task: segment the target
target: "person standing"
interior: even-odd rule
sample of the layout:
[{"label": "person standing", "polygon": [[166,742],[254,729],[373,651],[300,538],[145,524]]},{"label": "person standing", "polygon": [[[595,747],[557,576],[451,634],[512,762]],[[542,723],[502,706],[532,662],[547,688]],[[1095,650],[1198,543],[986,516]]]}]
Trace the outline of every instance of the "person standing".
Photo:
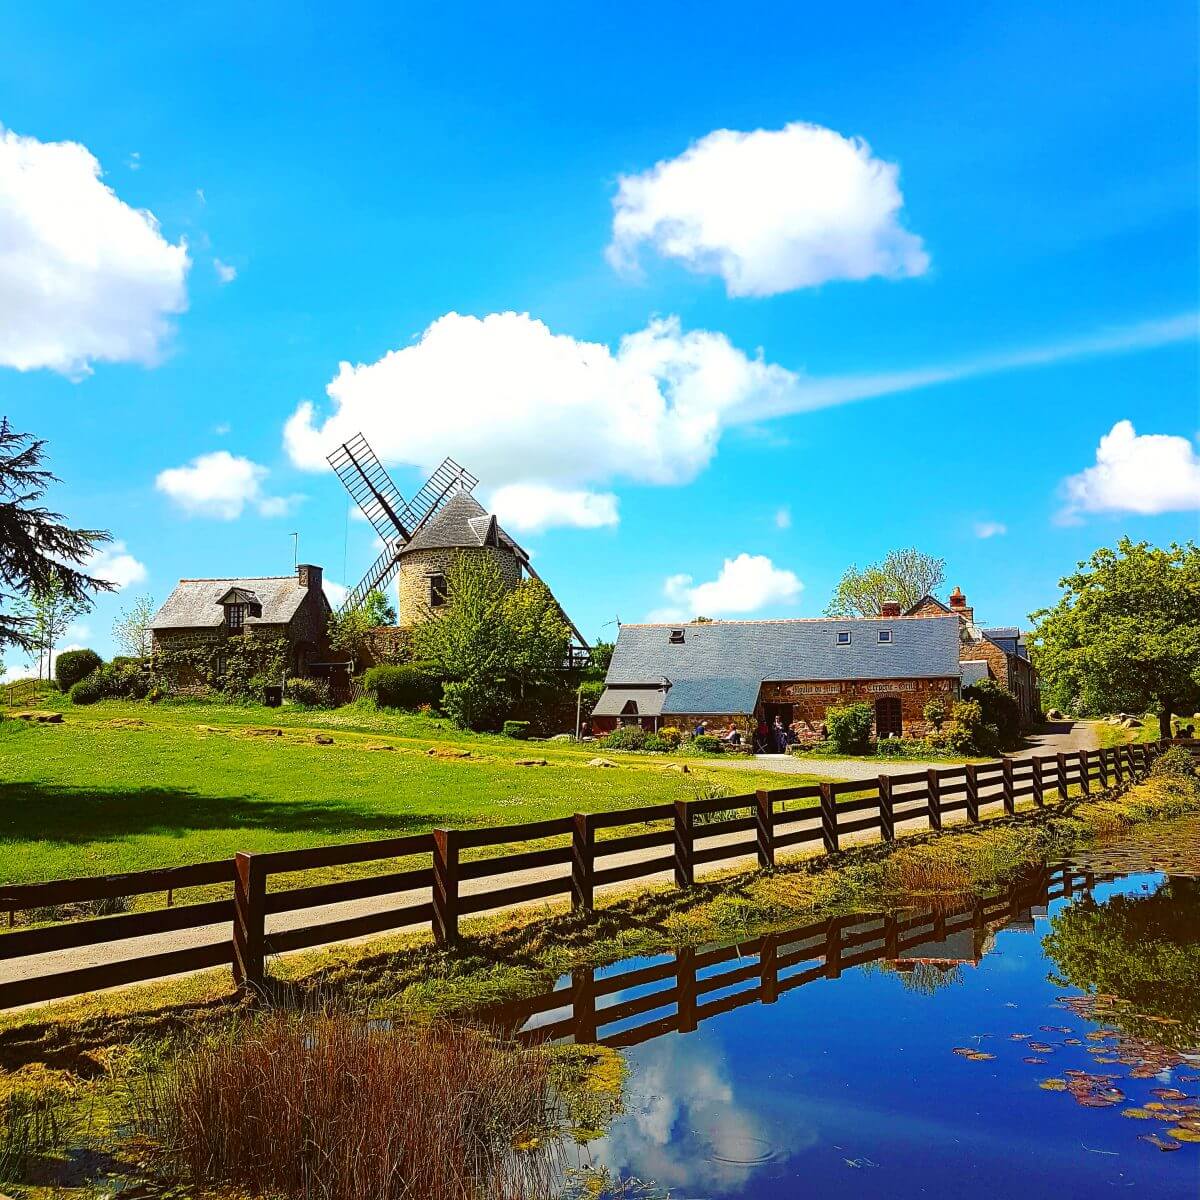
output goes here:
[{"label": "person standing", "polygon": [[788,745],[787,736],[787,731],[782,722],[781,716],[777,714],[774,719],[772,730],[772,740],[774,748],[774,752],[780,754],[786,754]]}]

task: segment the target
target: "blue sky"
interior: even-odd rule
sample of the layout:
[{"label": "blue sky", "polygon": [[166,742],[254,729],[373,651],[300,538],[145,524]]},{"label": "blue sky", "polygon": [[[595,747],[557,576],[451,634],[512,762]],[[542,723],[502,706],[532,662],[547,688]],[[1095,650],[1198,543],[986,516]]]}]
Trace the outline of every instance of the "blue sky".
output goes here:
[{"label": "blue sky", "polygon": [[46,436],[61,485],[51,499],[79,523],[113,530],[124,592],[101,600],[71,639],[109,652],[111,619],[133,593],[164,599],[178,577],[285,573],[293,541],[337,583],[354,584],[376,552],[321,458],[328,441],[362,428],[409,491],[446,452],[464,461],[588,637],[649,615],[816,616],[844,568],[911,544],[943,557],[985,622],[1014,623],[1055,597],[1057,579],[1094,548],[1126,533],[1160,543],[1196,536],[1200,494],[1197,334],[1197,25],[1194,4],[1165,1],[1147,15],[1126,4],[905,5],[569,6],[364,5],[124,6],[121,21],[81,3],[28,6],[7,13],[0,104],[0,405],[16,427]]}]

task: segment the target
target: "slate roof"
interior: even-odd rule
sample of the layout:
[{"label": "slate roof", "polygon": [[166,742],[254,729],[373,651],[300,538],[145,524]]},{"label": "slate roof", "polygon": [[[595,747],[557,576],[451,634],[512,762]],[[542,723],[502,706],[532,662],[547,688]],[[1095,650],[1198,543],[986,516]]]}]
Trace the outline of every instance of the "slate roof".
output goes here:
[{"label": "slate roof", "polygon": [[401,555],[416,550],[480,547],[489,543],[489,530],[494,529],[493,538],[502,545],[525,558],[524,552],[471,494],[461,491],[451,496],[442,507],[401,550]]},{"label": "slate roof", "polygon": [[[622,625],[606,679],[609,689],[651,683],[664,676],[671,682],[662,713],[751,713],[763,681],[846,681],[864,679],[957,678],[959,674],[959,618],[952,616],[921,618],[827,618],[775,621],[722,621],[705,623]],[[683,645],[670,644],[671,629],[684,631]],[[837,645],[836,633],[849,630],[851,645]],[[891,630],[892,642],[879,642],[880,629]]]},{"label": "slate roof", "polygon": [[961,670],[961,683],[964,688],[972,684],[990,677],[990,668],[987,660],[965,660],[960,664]]},{"label": "slate roof", "polygon": [[154,617],[150,627],[155,630],[218,627],[224,622],[224,610],[219,601],[233,588],[254,593],[262,606],[261,616],[246,615],[246,626],[265,624],[287,624],[297,612],[307,593],[295,574],[279,577],[204,579],[185,579],[180,581]]},{"label": "slate roof", "polygon": [[593,710],[593,715],[602,716],[620,716],[627,702],[632,701],[636,704],[636,716],[657,716],[662,713],[665,699],[668,694],[665,685],[661,687],[621,688],[607,688]]}]

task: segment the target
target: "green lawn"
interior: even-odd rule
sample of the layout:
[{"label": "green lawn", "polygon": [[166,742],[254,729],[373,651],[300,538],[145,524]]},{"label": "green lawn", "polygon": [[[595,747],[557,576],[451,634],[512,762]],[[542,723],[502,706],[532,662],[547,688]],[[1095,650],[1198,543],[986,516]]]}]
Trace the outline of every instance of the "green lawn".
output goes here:
[{"label": "green lawn", "polygon": [[[80,708],[58,701],[65,720],[59,725],[0,720],[0,882],[21,882],[144,869],[228,857],[238,850],[263,851],[394,836],[444,825],[501,824],[689,798],[710,779],[741,793],[782,784],[777,774],[746,771],[734,779],[700,759],[679,760],[459,733],[444,722],[352,707],[323,713],[210,705],[157,705],[111,702]],[[470,759],[431,757],[430,748],[471,750]],[[601,754],[621,763],[615,768],[588,767],[587,760]],[[281,737],[250,737],[248,728],[282,728]],[[547,758],[548,766],[517,766],[517,758]],[[670,761],[687,761],[691,775],[665,769]],[[317,731],[333,736],[332,746],[314,742]],[[788,787],[811,777],[788,777]]]}]

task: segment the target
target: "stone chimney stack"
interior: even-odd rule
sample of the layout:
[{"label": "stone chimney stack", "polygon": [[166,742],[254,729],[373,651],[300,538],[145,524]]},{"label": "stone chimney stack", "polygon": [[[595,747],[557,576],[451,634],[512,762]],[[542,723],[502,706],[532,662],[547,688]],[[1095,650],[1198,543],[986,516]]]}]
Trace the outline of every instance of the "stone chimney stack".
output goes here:
[{"label": "stone chimney stack", "polygon": [[968,606],[966,597],[957,585],[949,597],[949,604],[950,610],[964,620],[973,624],[973,607]]},{"label": "stone chimney stack", "polygon": [[901,606],[899,601],[891,601],[884,601],[881,606],[880,616],[884,617],[901,617]]},{"label": "stone chimney stack", "polygon": [[322,567],[309,564],[298,564],[297,569],[297,578],[299,586],[306,589],[319,591],[322,586]]}]

